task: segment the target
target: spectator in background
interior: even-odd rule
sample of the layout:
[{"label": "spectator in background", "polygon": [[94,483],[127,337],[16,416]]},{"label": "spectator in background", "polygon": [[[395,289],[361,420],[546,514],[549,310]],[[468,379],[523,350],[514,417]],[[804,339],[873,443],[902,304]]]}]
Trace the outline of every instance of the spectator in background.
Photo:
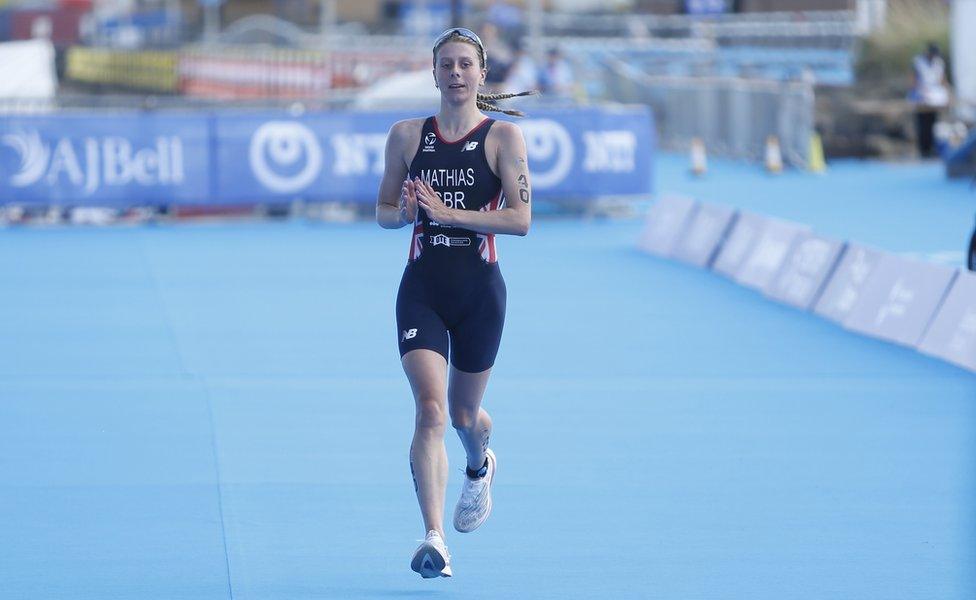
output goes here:
[{"label": "spectator in background", "polygon": [[514,59],[513,52],[511,48],[499,34],[498,28],[493,23],[485,23],[481,28],[482,33],[481,38],[484,43],[487,54],[487,67],[486,84],[490,87],[496,87],[504,82]]},{"label": "spectator in background", "polygon": [[915,116],[918,154],[923,158],[933,156],[934,143],[933,128],[939,111],[949,105],[949,92],[946,76],[946,65],[939,48],[935,43],[929,43],[926,52],[914,57],[912,66],[913,86],[910,98],[915,104]]},{"label": "spectator in background", "polygon": [[551,97],[572,98],[574,81],[572,67],[557,47],[553,47],[547,53],[546,60],[539,72],[539,87],[541,92]]},{"label": "spectator in background", "polygon": [[491,0],[486,10],[487,21],[495,26],[508,37],[510,41],[521,38],[522,34],[523,20],[522,8],[514,5],[504,0]]},{"label": "spectator in background", "polygon": [[523,42],[516,47],[514,56],[503,83],[501,87],[503,92],[508,93],[514,93],[514,91],[530,89],[538,89],[539,85],[539,71],[536,64]]}]

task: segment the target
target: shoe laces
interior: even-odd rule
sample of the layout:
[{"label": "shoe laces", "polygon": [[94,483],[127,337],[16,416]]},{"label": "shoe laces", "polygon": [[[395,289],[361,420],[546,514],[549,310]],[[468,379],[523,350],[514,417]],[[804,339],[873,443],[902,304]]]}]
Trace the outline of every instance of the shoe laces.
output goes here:
[{"label": "shoe laces", "polygon": [[434,546],[437,550],[442,552],[450,560],[450,554],[446,544],[440,534],[433,530],[431,530],[423,540],[417,540],[418,542],[425,543],[429,543]]},{"label": "shoe laces", "polygon": [[472,479],[465,475],[465,481],[462,490],[460,501],[461,506],[466,506],[476,504],[487,486],[487,477],[484,478]]}]

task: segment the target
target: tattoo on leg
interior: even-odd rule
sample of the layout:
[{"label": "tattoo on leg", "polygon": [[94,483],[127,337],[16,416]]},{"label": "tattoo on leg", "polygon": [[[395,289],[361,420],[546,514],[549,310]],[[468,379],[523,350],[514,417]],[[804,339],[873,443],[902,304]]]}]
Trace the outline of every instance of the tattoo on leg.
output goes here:
[{"label": "tattoo on leg", "polygon": [[415,493],[419,493],[419,487],[416,479],[414,467],[412,458],[411,456],[410,463],[410,470],[415,490]]},{"label": "tattoo on leg", "polygon": [[482,447],[483,452],[486,451],[489,445],[490,430],[485,428],[482,432],[482,436],[483,440]]}]

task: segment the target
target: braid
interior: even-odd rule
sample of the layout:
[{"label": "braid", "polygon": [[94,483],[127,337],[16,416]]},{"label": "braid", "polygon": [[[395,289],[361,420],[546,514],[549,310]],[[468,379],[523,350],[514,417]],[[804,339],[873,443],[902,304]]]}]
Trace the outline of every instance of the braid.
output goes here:
[{"label": "braid", "polygon": [[478,95],[480,99],[493,102],[498,100],[502,100],[510,98],[540,94],[538,90],[531,90],[515,93],[501,93],[491,94],[479,93]]},{"label": "braid", "polygon": [[499,100],[503,100],[511,98],[538,94],[538,90],[531,90],[515,93],[506,93],[488,94],[478,93],[476,103],[479,110],[495,112],[500,112],[511,116],[524,117],[525,115],[522,111],[511,109],[502,109],[494,103]]}]

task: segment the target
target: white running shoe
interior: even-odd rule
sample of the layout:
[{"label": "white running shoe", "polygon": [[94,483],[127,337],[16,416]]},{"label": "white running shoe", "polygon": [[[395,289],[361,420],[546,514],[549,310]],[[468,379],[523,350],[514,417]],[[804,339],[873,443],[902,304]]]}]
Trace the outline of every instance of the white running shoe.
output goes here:
[{"label": "white running shoe", "polygon": [[432,530],[427,533],[424,541],[415,552],[411,562],[411,569],[419,574],[424,578],[451,577],[450,556],[442,538],[437,531]]},{"label": "white running shoe", "polygon": [[465,475],[462,492],[454,513],[454,526],[457,531],[464,533],[474,531],[486,521],[492,509],[491,486],[496,469],[496,457],[491,449],[486,449],[486,474],[482,477],[473,480]]}]

